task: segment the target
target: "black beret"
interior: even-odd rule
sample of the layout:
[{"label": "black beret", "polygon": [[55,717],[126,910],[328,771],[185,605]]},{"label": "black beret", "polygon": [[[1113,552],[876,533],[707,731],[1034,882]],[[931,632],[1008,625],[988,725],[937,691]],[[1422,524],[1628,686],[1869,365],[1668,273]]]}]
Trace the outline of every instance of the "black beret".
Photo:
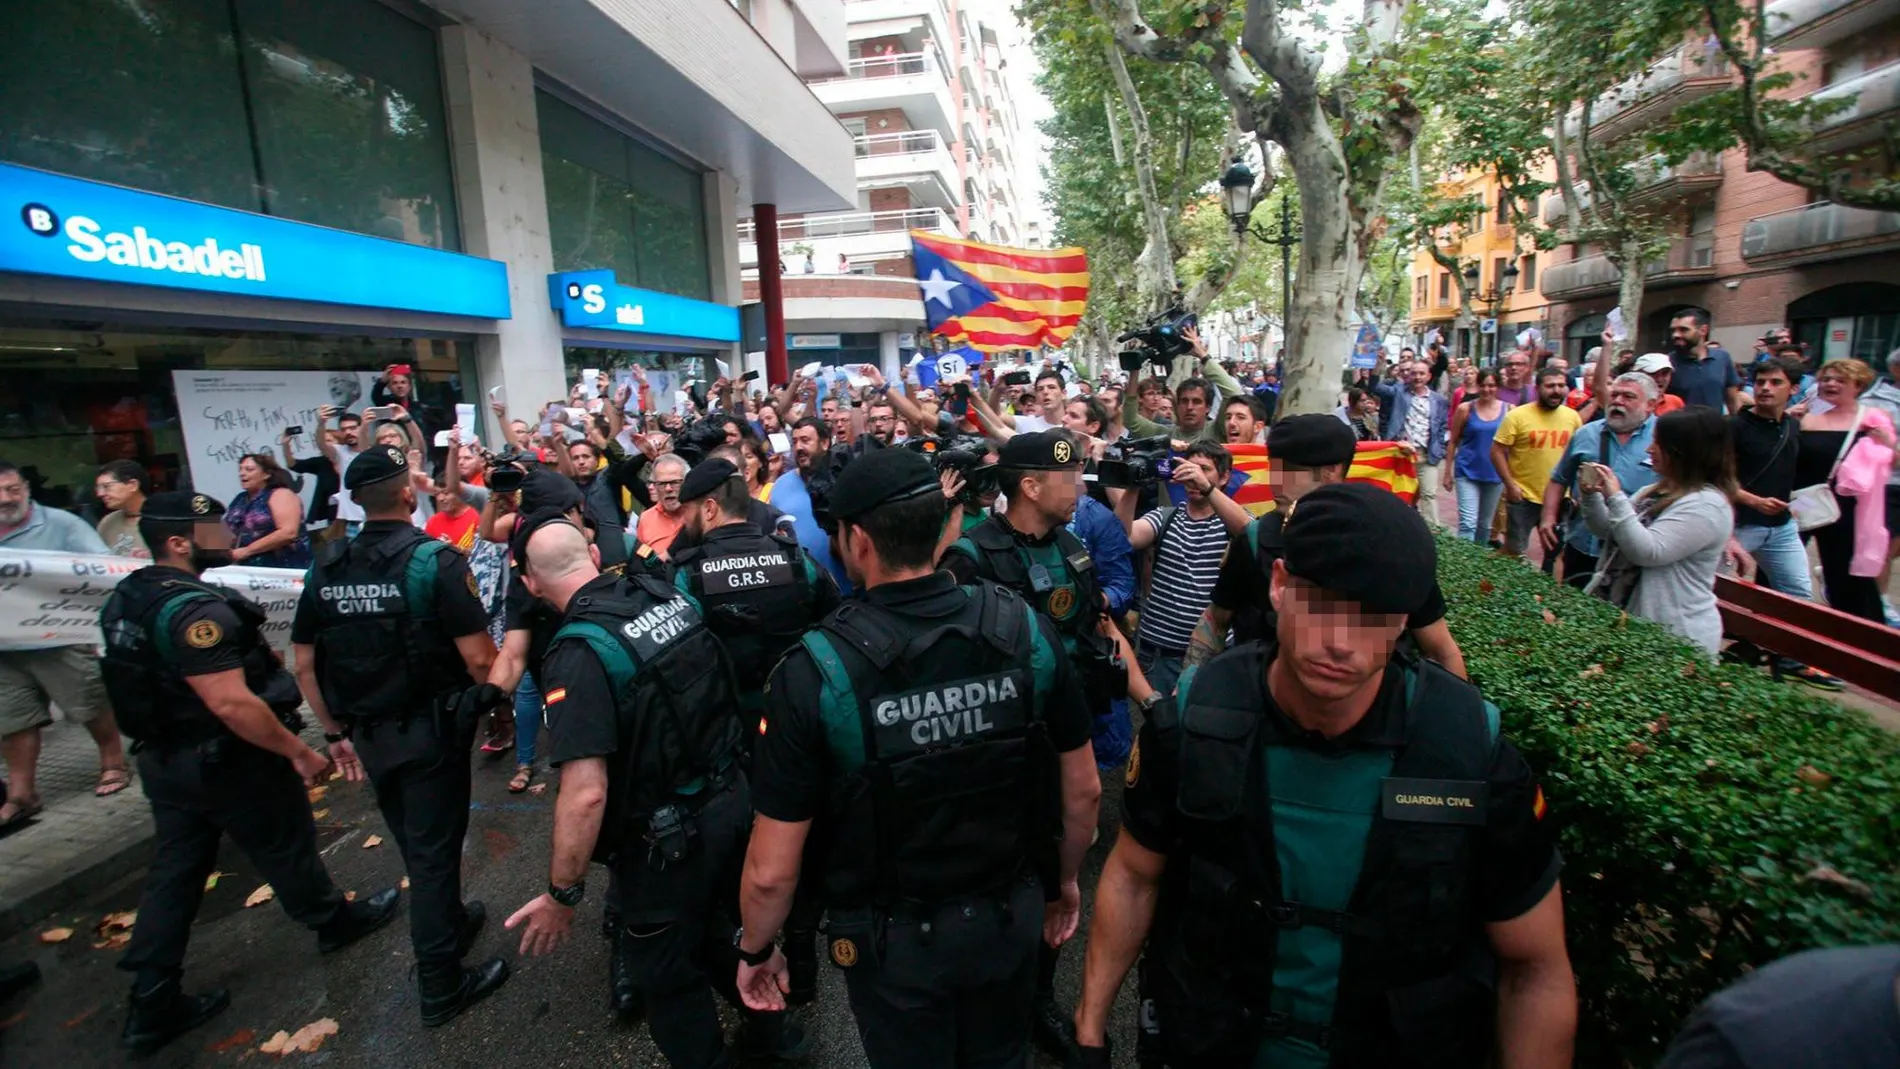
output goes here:
[{"label": "black beret", "polygon": [[1433,538],[1419,513],[1386,488],[1364,483],[1337,483],[1318,487],[1303,495],[1290,509],[1283,528],[1285,569],[1291,574],[1355,602],[1374,613],[1409,614],[1423,606],[1435,586],[1436,553]]},{"label": "black beret", "polygon": [[1085,459],[1068,432],[1053,429],[1016,435],[1003,442],[999,450],[998,467],[1012,470],[1055,470],[1072,468],[1083,463]]},{"label": "black beret", "polygon": [[156,493],[146,498],[141,516],[157,521],[186,522],[212,520],[218,518],[226,511],[225,506],[216,499],[204,494],[182,490]]},{"label": "black beret", "polygon": [[344,481],[346,489],[353,491],[361,487],[379,483],[408,474],[409,468],[407,460],[402,450],[392,446],[376,445],[358,454],[350,462],[345,472]]},{"label": "black beret", "polygon": [[562,509],[542,509],[521,514],[517,518],[510,539],[510,549],[514,564],[518,568],[525,567],[528,559],[527,548],[530,537],[538,530],[551,524],[565,524],[573,527],[573,522]]},{"label": "black beret", "polygon": [[837,476],[829,495],[830,513],[834,518],[845,519],[860,515],[886,503],[910,499],[941,487],[932,463],[919,453],[908,449],[880,449],[867,451],[844,468]]},{"label": "black beret", "polygon": [[692,502],[709,495],[730,479],[739,474],[738,470],[730,461],[723,458],[713,458],[702,462],[692,468],[683,479],[679,492],[679,500],[683,503]]},{"label": "black beret", "polygon": [[584,494],[573,480],[559,473],[542,468],[532,468],[525,474],[520,490],[520,509],[524,514],[545,510],[561,512],[582,506],[585,500]]},{"label": "black beret", "polygon": [[1338,464],[1350,464],[1356,451],[1357,443],[1355,432],[1343,421],[1333,414],[1304,414],[1288,416],[1273,424],[1268,433],[1267,450],[1269,458],[1300,467],[1314,468]]}]

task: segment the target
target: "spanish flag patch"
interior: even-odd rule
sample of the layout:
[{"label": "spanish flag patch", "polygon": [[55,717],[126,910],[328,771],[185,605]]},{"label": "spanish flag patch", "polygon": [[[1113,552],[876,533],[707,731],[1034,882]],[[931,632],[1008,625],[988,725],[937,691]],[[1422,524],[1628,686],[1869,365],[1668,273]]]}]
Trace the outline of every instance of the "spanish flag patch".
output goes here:
[{"label": "spanish flag patch", "polygon": [[556,688],[546,693],[544,697],[544,704],[551,705],[563,701],[567,695],[566,688]]},{"label": "spanish flag patch", "polygon": [[1538,786],[1534,797],[1532,807],[1534,819],[1541,821],[1546,815],[1548,808],[1546,801],[1540,786]]},{"label": "spanish flag patch", "polygon": [[757,731],[760,736],[766,735],[768,731],[768,719],[762,716],[758,722]]}]

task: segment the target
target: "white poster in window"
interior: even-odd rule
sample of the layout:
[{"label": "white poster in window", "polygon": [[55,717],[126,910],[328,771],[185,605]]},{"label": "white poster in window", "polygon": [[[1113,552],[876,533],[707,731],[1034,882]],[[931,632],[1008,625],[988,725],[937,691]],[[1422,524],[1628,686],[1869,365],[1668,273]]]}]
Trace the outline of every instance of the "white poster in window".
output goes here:
[{"label": "white poster in window", "polygon": [[[292,454],[299,459],[318,456],[318,408],[327,405],[359,414],[369,403],[377,371],[302,371],[174,370],[173,375],[181,426],[187,450],[187,467],[193,488],[228,504],[241,492],[237,464],[246,453],[268,453],[282,465],[281,435],[286,427],[302,427],[303,433],[292,437]],[[301,495],[306,515],[311,507],[316,479],[304,475]]]}]

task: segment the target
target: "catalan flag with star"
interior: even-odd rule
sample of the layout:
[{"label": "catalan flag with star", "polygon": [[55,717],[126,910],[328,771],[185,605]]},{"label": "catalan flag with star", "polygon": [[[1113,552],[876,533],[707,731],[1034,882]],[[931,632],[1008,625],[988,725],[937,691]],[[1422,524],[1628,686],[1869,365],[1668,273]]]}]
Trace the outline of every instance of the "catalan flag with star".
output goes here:
[{"label": "catalan flag with star", "polygon": [[[1370,483],[1383,486],[1408,504],[1416,502],[1418,479],[1415,461],[1395,442],[1359,442],[1346,481]],[[1233,491],[1233,499],[1257,517],[1273,509],[1271,488],[1269,484],[1266,446],[1256,444],[1228,445],[1236,471],[1245,475],[1248,480]]]},{"label": "catalan flag with star", "polygon": [[1085,311],[1089,282],[1085,250],[1075,247],[1050,250],[1018,249],[912,230],[911,234],[916,275],[923,297],[929,331],[986,353],[1060,345],[1069,338]]}]

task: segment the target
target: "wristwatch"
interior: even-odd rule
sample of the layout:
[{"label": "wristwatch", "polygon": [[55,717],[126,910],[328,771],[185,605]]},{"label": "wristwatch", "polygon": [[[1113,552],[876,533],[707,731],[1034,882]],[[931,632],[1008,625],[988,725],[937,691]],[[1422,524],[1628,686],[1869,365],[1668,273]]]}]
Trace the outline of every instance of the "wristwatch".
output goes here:
[{"label": "wristwatch", "polygon": [[733,945],[741,962],[752,967],[760,967],[770,960],[776,949],[775,944],[769,941],[761,950],[754,952],[748,952],[743,949],[742,942],[746,931],[741,927],[734,932]]},{"label": "wristwatch", "polygon": [[346,741],[351,738],[351,731],[346,727],[344,730],[335,733],[325,732],[323,736],[326,743],[330,744],[334,744]]},{"label": "wristwatch", "polygon": [[548,895],[556,902],[571,909],[577,906],[584,897],[586,886],[584,881],[578,881],[567,887],[560,887],[550,882],[547,888]]},{"label": "wristwatch", "polygon": [[1153,710],[1163,700],[1163,696],[1159,691],[1155,691],[1145,698],[1133,700],[1134,708],[1145,716]]}]

